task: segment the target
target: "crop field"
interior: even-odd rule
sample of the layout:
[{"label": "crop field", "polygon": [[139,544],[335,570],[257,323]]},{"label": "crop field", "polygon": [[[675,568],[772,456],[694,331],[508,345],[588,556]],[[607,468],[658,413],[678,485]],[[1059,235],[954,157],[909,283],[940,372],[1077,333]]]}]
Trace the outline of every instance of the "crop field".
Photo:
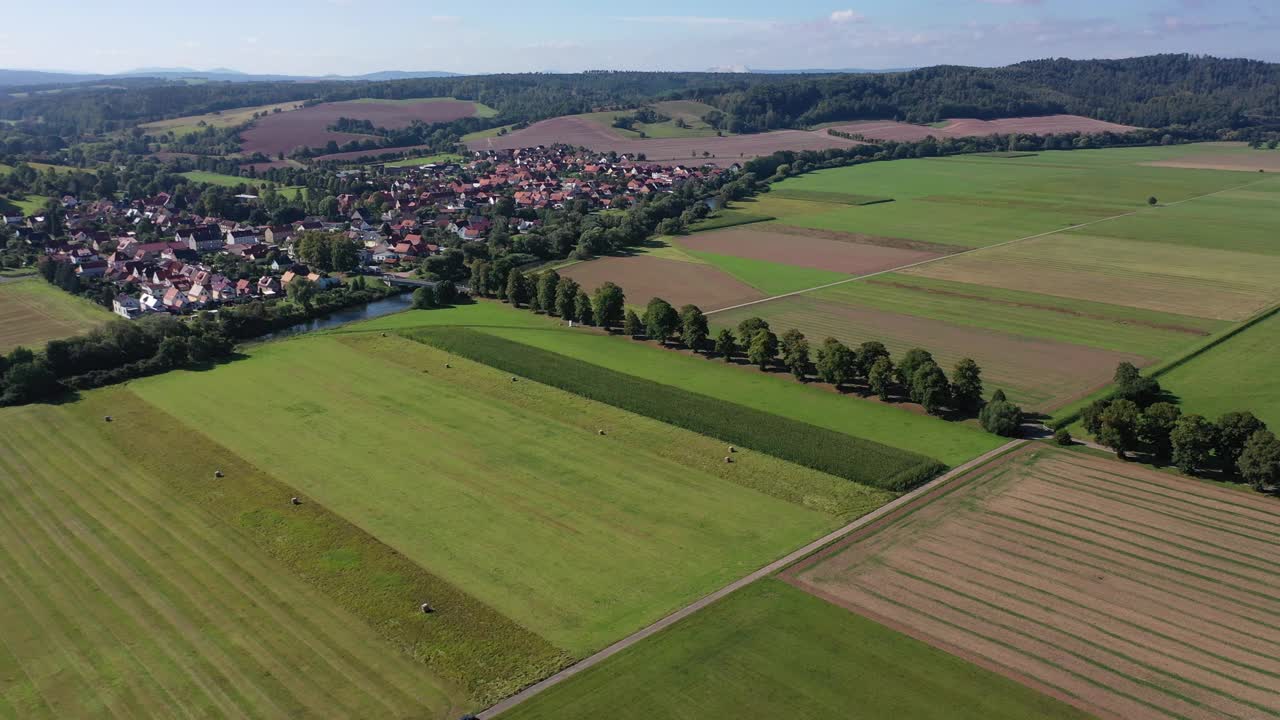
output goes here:
[{"label": "crop field", "polygon": [[899,267],[938,257],[938,253],[914,249],[864,243],[843,242],[816,235],[776,232],[770,224],[765,223],[694,234],[677,239],[679,244],[689,250],[707,252],[855,275],[869,274]]},{"label": "crop field", "polygon": [[1099,715],[1127,719],[1257,717],[1280,715],[1280,657],[1275,652],[1280,632],[1273,620],[1280,605],[1280,566],[1272,552],[1280,533],[1280,508],[1272,499],[1111,460],[1045,448],[1016,454],[938,491],[935,498],[906,509],[786,573],[794,584],[877,621]]},{"label": "crop field", "polygon": [[[194,182],[209,184],[225,187],[234,187],[245,185],[252,188],[263,189],[268,185],[270,181],[203,171],[190,171],[180,174]],[[277,187],[277,191],[286,196],[296,196],[303,190],[299,187]]]},{"label": "crop field", "polygon": [[[798,291],[849,279],[850,275],[840,272],[780,263],[736,255],[728,255],[695,250],[681,250],[693,260],[709,264],[758,290],[765,295],[774,295]],[[701,306],[706,312],[730,307],[734,304],[723,304],[717,306],[709,305]]]},{"label": "crop field", "polygon": [[261,152],[268,156],[274,156],[281,152],[288,153],[299,147],[322,147],[332,140],[340,145],[354,140],[369,139],[367,135],[331,131],[327,129],[343,117],[370,121],[377,127],[392,129],[405,128],[415,120],[430,123],[446,122],[476,115],[479,110],[475,103],[450,99],[423,100],[412,102],[357,101],[326,103],[288,112],[268,115],[256,121],[252,127],[242,133],[242,152],[249,154]]},{"label": "crop field", "polygon": [[[368,532],[451,587],[502,614],[485,624],[463,618],[452,639],[465,651],[499,653],[508,668],[483,671],[493,682],[482,687],[489,700],[498,689],[509,692],[555,668],[537,643],[514,635],[507,648],[492,645],[503,623],[514,621],[572,657],[597,649],[886,501],[890,495],[744,449],[733,464],[724,463],[725,443],[532,382],[511,383],[508,374],[394,335],[353,332],[259,345],[248,359],[205,372],[177,372],[132,383],[130,390],[159,409],[180,415],[194,403],[206,408],[202,432],[251,465],[263,468],[299,494]],[[288,391],[263,396],[263,386],[287,386]],[[467,680],[482,671],[466,666],[458,672]],[[239,420],[254,417],[253,428]]]},{"label": "crop field", "polygon": [[1135,128],[1073,115],[1056,115],[1033,117],[1009,118],[989,121],[973,119],[952,119],[930,125],[918,125],[886,120],[831,124],[826,126],[845,133],[860,134],[869,139],[888,140],[907,142],[919,141],[931,136],[937,138],[986,136],[995,134],[1002,135],[1014,133],[1023,134],[1098,133],[1109,132],[1124,133]]},{"label": "crop field", "polygon": [[181,117],[147,123],[139,126],[145,131],[152,133],[172,132],[176,135],[183,135],[197,132],[206,126],[220,128],[237,126],[251,121],[255,113],[283,113],[299,109],[303,104],[299,102],[281,103],[235,109],[199,115]]},{"label": "crop field", "polygon": [[644,306],[651,297],[660,296],[677,307],[687,303],[692,303],[709,310],[734,305],[765,297],[759,290],[707,263],[694,263],[643,254],[625,257],[608,257],[569,266],[559,272],[562,276],[574,279],[589,293],[609,280],[622,285],[630,305]]},{"label": "crop field", "polygon": [[386,167],[418,167],[423,165],[443,163],[460,161],[462,158],[456,154],[448,153],[442,153],[427,156],[423,156],[408,158],[391,162],[385,163]]},{"label": "crop field", "polygon": [[828,135],[823,131],[781,130],[749,135],[728,135],[723,137],[623,138],[608,123],[580,116],[564,116],[535,123],[526,128],[500,136],[467,138],[467,144],[473,150],[517,148],[560,143],[585,147],[599,151],[614,151],[627,154],[644,153],[649,162],[694,163],[713,162],[728,164],[781,150],[818,150],[836,147],[847,147],[857,143]]},{"label": "crop field", "polygon": [[1280,378],[1276,371],[1275,353],[1280,344],[1280,315],[1271,315],[1161,376],[1160,381],[1164,387],[1180,398],[1184,412],[1200,414],[1212,419],[1226,411],[1250,410],[1273,428],[1280,428]]},{"label": "crop field", "polygon": [[[778,334],[795,327],[816,343],[832,336],[852,346],[868,340],[881,340],[896,358],[916,347],[927,349],[948,373],[961,358],[973,358],[983,369],[986,394],[1003,388],[1011,400],[1041,411],[1050,411],[1073,399],[1080,398],[1109,383],[1118,362],[1127,361],[1143,366],[1153,363],[1150,358],[1045,339],[1036,339],[973,326],[953,324],[939,320],[823,299],[818,295],[801,295],[712,315],[713,326],[732,328],[748,317],[762,316]],[[842,289],[841,285],[823,293]]]},{"label": "crop field", "polygon": [[5,353],[20,345],[39,351],[48,340],[65,338],[85,332],[110,320],[113,316],[107,310],[89,301],[69,294],[47,283],[41,277],[20,280],[0,281],[0,353]]},{"label": "crop field", "polygon": [[[28,718],[104,717],[329,717],[333,716],[454,717],[471,705],[464,693],[433,676],[426,667],[387,645],[374,630],[257,547],[237,525],[214,521],[179,485],[203,483],[209,471],[186,474],[185,454],[168,453],[159,472],[138,466],[137,459],[101,421],[101,394],[85,403],[0,409],[0,626],[0,716]],[[158,438],[176,428],[172,423],[159,430]]]},{"label": "crop field", "polygon": [[[613,127],[613,123],[620,117],[633,115],[636,111],[629,110],[598,112],[567,117],[585,120],[598,124],[620,139],[641,139],[641,133],[652,139],[667,139],[712,137],[717,135],[717,130],[702,120],[701,117],[715,108],[696,101],[667,101],[652,104],[653,109],[673,119],[659,123],[636,123],[629,129]],[[681,128],[675,122],[677,118],[684,119],[686,126]]]},{"label": "crop field", "polygon": [[763,580],[743,589],[658,634],[502,715],[513,720],[584,720],[606,717],[621,720],[731,718],[756,719],[840,717],[857,718],[948,718],[952,720],[1084,720],[1086,713],[798,590],[778,580]]},{"label": "crop field", "polygon": [[496,303],[484,302],[444,311],[411,311],[360,324],[361,331],[400,331],[432,326],[466,327],[644,379],[759,410],[957,465],[999,446],[1002,440],[969,426],[948,422],[872,402],[866,402],[795,382],[789,377],[780,377],[659,348],[651,344],[627,341],[581,328],[569,329],[557,320]]}]

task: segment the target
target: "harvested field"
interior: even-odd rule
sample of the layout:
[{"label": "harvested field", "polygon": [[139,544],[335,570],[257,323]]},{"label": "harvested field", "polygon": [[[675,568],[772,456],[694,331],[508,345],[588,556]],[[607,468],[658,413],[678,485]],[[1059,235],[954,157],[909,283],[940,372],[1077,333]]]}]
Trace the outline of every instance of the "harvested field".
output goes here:
[{"label": "harvested field", "polygon": [[261,118],[242,134],[242,152],[249,153],[261,152],[271,157],[280,152],[289,152],[299,147],[321,147],[331,141],[342,144],[356,140],[369,139],[367,135],[331,131],[327,129],[343,117],[371,121],[375,127],[398,129],[406,127],[415,121],[430,123],[446,122],[476,115],[477,107],[474,103],[448,99],[417,102],[393,102],[359,101],[327,103],[289,112],[274,114]]},{"label": "harvested field", "polygon": [[942,366],[949,370],[963,357],[972,357],[982,367],[987,393],[1003,387],[1011,400],[1045,412],[1091,392],[1109,383],[1117,363],[1127,360],[1143,367],[1153,361],[1140,356],[1050,340],[1030,338],[984,328],[956,325],[943,321],[804,296],[798,296],[721,313],[712,318],[717,327],[733,327],[747,317],[762,316],[777,333],[796,327],[816,344],[829,335],[853,346],[868,340],[881,340],[897,358],[908,349],[919,347],[930,351]]},{"label": "harvested field", "polygon": [[0,282],[0,353],[5,353],[20,345],[39,351],[48,340],[64,338],[83,333],[107,322],[113,317],[107,310],[85,299],[73,296],[45,282],[42,277]]},{"label": "harvested field", "polygon": [[789,581],[820,596],[989,669],[1005,674],[1102,717],[1141,720],[1175,717],[1190,720],[1280,715],[1280,653],[1280,629],[1273,620],[1280,607],[1280,566],[1272,552],[1280,535],[1280,505],[1273,499],[1092,456],[1044,448],[1015,454],[967,477],[787,572]]},{"label": "harvested field", "polygon": [[1252,172],[1256,173],[1260,170],[1271,172],[1280,172],[1280,152],[1258,150],[1245,153],[1213,154],[1205,154],[1179,159],[1164,160],[1142,163],[1148,166],[1174,168],[1222,170]]},{"label": "harvested field", "polygon": [[317,156],[312,159],[317,162],[334,161],[344,161],[353,162],[368,158],[374,158],[386,155],[417,152],[432,149],[431,144],[399,147],[336,153]]},{"label": "harvested field", "polygon": [[560,275],[572,278],[589,292],[605,282],[612,281],[623,287],[629,304],[643,306],[651,297],[661,297],[677,307],[691,302],[706,310],[727,307],[765,297],[761,292],[708,264],[684,262],[641,255],[629,257],[608,257],[573,265],[560,271]]},{"label": "harvested field", "polygon": [[869,139],[906,142],[919,141],[931,136],[940,139],[948,137],[968,137],[1015,133],[1041,135],[1079,132],[1080,133],[1127,132],[1137,128],[1071,115],[1053,115],[1047,116],[997,119],[991,121],[965,118],[948,120],[940,127],[912,124],[893,121],[866,121],[830,126],[835,130],[848,133],[860,134]]},{"label": "harvested field", "polygon": [[640,139],[622,139],[603,124],[579,117],[561,117],[535,123],[527,128],[503,136],[472,140],[468,145],[471,149],[511,149],[560,143],[628,154],[644,153],[649,161],[686,162],[716,161],[722,163],[730,163],[783,150],[817,150],[850,146],[858,143],[829,135],[824,131],[784,130],[758,134],[700,138]]},{"label": "harvested field", "polygon": [[[1275,302],[1278,294],[1272,279],[1280,275],[1280,256],[1123,240],[1086,234],[1082,231],[1051,236],[968,255],[954,257],[909,270],[907,274],[1033,292],[1046,292],[1066,297],[1221,320],[1241,321]],[[1105,224],[1095,228],[1105,232]]]},{"label": "harvested field", "polygon": [[866,243],[846,242],[792,232],[776,232],[771,224],[755,224],[715,231],[703,232],[678,239],[681,245],[694,251],[703,251],[857,275],[862,275],[900,267],[940,256],[938,253]]}]

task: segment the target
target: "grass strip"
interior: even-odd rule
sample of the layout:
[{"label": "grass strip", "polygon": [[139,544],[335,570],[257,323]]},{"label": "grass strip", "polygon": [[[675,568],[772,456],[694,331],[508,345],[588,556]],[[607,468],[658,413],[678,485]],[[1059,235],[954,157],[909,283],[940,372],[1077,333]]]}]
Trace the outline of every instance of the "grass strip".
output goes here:
[{"label": "grass strip", "polygon": [[406,337],[518,375],[692,431],[757,450],[791,462],[869,486],[894,491],[906,491],[918,486],[944,471],[946,466],[932,459],[773,414],[622,373],[534,347],[465,328],[441,327],[404,331]]}]

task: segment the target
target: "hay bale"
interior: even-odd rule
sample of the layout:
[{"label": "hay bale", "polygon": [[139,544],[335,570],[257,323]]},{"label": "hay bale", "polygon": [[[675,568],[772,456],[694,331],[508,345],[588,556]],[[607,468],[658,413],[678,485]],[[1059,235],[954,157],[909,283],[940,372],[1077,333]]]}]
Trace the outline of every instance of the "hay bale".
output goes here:
[{"label": "hay bale", "polygon": [[729,446],[728,450],[729,450],[730,453],[736,453],[737,451],[735,446]]},{"label": "hay bale", "polygon": [[724,462],[727,463],[733,463],[733,458],[730,456],[725,456],[724,458]]},{"label": "hay bale", "polygon": [[606,431],[604,429],[600,429],[599,428],[598,433],[600,436],[604,436],[606,435]]},{"label": "hay bale", "polygon": [[213,474],[215,478],[220,478],[224,477],[224,473],[220,470],[215,470]]},{"label": "hay bale", "polygon": [[516,376],[512,376],[511,378],[511,382],[513,382],[513,383],[518,381],[518,379]]},{"label": "hay bale", "polygon": [[109,423],[113,421],[113,420],[112,416],[108,415],[109,416],[104,416],[104,421]]},{"label": "hay bale", "polygon": [[434,611],[432,607],[429,603],[423,602],[421,606],[421,611],[425,614],[430,614]]},{"label": "hay bale", "polygon": [[302,504],[301,500],[297,497],[296,496],[291,498],[291,504],[295,506],[298,506]]},{"label": "hay bale", "polygon": [[452,367],[453,366],[449,363],[446,363],[446,367],[447,369],[451,369]]},{"label": "hay bale", "polygon": [[385,333],[381,333],[381,337],[387,337],[387,334]]}]

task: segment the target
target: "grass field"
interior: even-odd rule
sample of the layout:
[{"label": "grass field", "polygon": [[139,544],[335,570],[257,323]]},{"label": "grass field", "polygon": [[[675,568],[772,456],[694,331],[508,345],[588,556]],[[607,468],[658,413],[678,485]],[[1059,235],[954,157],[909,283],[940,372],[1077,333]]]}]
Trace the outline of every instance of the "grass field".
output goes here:
[{"label": "grass field", "polygon": [[753,584],[638,645],[503,714],[513,720],[586,720],[590,718],[699,720],[705,718],[771,719],[776,718],[948,718],[952,720],[1081,719],[1088,716],[1068,706],[773,579]]},{"label": "grass field", "polygon": [[[242,177],[203,171],[190,171],[180,174],[193,182],[215,185],[225,187],[233,187],[244,185],[262,190],[270,181],[259,179]],[[283,195],[295,197],[303,191],[302,187],[278,187],[276,191]]]},{"label": "grass field", "polygon": [[850,276],[843,273],[722,254],[685,249],[688,254],[714,266],[768,295],[783,294],[848,279]]},{"label": "grass field", "polygon": [[1280,533],[1280,506],[1273,499],[1104,458],[1043,448],[1013,455],[942,492],[940,496],[788,573],[799,585],[865,615],[994,670],[1009,673],[1089,712],[1138,720],[1161,718],[1266,717],[1280,715],[1280,658],[1274,652],[1280,629],[1274,622],[1280,567],[1271,551]]},{"label": "grass field", "polygon": [[26,216],[36,215],[42,211],[46,206],[50,198],[45,196],[27,194],[20,200],[4,196],[0,196],[0,209],[7,209],[6,206],[11,206]]},{"label": "grass field", "polygon": [[[746,453],[733,465],[723,463],[723,443],[530,382],[512,383],[504,373],[399,337],[349,333],[257,346],[249,359],[208,372],[178,372],[133,383],[133,392],[160,408],[179,415],[194,403],[206,407],[203,431],[230,450],[375,535],[423,567],[575,655],[598,648],[798,546],[847,518],[879,506],[888,496],[758,454]],[[252,416],[272,432],[254,432],[237,419]],[[288,387],[264,398],[263,386]]]},{"label": "grass field", "polygon": [[207,126],[221,128],[237,126],[252,121],[254,113],[273,113],[277,110],[284,112],[297,109],[303,105],[299,102],[289,102],[240,108],[206,114],[180,117],[143,124],[139,126],[144,130],[153,133],[173,132],[177,136],[198,132]]},{"label": "grass field", "polygon": [[1000,439],[970,427],[908,412],[894,407],[848,397],[794,382],[790,377],[780,377],[662,349],[656,346],[565,327],[556,320],[496,303],[484,302],[443,311],[415,311],[386,317],[357,326],[361,332],[406,329],[425,326],[456,326],[469,327],[635,376],[761,410],[930,457],[956,466],[1000,445]]},{"label": "grass field", "polygon": [[[708,105],[694,101],[665,101],[652,104],[652,107],[662,114],[668,116],[671,120],[659,123],[636,123],[631,130],[613,127],[613,123],[617,118],[634,114],[635,110],[612,111],[589,113],[577,116],[605,127],[620,137],[635,139],[644,136],[655,139],[713,137],[717,134],[717,130],[702,120],[702,116],[714,109]],[[687,127],[681,127],[676,124],[677,118],[683,118]]]},{"label": "grass field", "polygon": [[48,340],[64,338],[83,333],[108,321],[113,317],[109,311],[87,300],[69,294],[47,283],[41,278],[26,279],[0,282],[0,353],[5,353],[20,345],[39,351]]},{"label": "grass field", "polygon": [[462,159],[460,156],[450,153],[442,153],[434,155],[410,158],[385,163],[385,167],[418,167],[422,165],[450,162],[456,162]]},{"label": "grass field", "polygon": [[138,466],[137,458],[104,431],[100,406],[93,402],[61,406],[33,406],[0,410],[0,624],[0,716],[17,718],[116,717],[455,717],[471,704],[462,693],[432,676],[425,667],[386,645],[370,627],[257,548],[236,525],[216,522],[178,486],[196,478],[168,474],[182,471],[187,448],[164,461],[160,475]]},{"label": "grass field", "polygon": [[1180,398],[1183,412],[1200,414],[1212,419],[1226,411],[1249,410],[1275,428],[1280,428],[1280,378],[1276,374],[1275,349],[1280,346],[1280,315],[1273,315],[1159,377],[1161,385]]}]

